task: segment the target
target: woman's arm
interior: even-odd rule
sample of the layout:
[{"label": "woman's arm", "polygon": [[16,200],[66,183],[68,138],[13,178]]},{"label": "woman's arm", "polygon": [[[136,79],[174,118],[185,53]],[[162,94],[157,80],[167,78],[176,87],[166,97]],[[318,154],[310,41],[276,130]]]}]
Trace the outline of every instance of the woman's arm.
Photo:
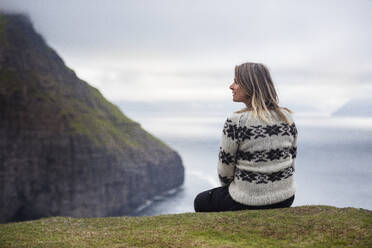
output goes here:
[{"label": "woman's arm", "polygon": [[295,123],[293,122],[291,126],[291,132],[294,137],[294,139],[292,145],[292,155],[293,161],[292,165],[294,169],[295,167],[295,162],[297,154],[297,143],[298,133]]},{"label": "woman's arm", "polygon": [[235,115],[231,115],[225,121],[222,135],[220,143],[218,158],[218,164],[217,169],[220,182],[222,186],[229,184],[233,181],[236,162],[236,153],[238,149],[239,143],[239,116]]}]

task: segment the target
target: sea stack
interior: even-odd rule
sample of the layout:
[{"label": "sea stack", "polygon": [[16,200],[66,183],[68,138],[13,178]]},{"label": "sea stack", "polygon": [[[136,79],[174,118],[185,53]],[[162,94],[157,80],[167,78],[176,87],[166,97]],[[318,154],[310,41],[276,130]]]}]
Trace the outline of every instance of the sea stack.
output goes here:
[{"label": "sea stack", "polygon": [[114,216],[129,214],[148,199],[165,191],[181,186],[184,180],[184,169],[181,158],[178,153],[154,136],[142,129],[140,124],[127,118],[117,107],[105,99],[98,90],[76,76],[52,48],[48,46],[42,36],[36,32],[29,18],[22,14],[0,13],[0,203],[0,222],[27,220],[50,216],[95,217]]}]

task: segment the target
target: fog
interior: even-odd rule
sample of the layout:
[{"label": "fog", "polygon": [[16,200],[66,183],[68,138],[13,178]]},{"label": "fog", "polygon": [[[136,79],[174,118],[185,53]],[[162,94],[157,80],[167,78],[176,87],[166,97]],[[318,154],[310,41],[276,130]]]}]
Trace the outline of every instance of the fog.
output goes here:
[{"label": "fog", "polygon": [[1,0],[0,5],[1,10],[28,13],[36,29],[80,77],[99,89],[108,99],[115,102],[126,101],[156,104],[174,102],[173,108],[179,104],[194,102],[227,106],[223,111],[244,107],[231,101],[231,93],[228,87],[233,78],[234,66],[247,61],[262,62],[269,66],[278,91],[281,105],[287,106],[298,113],[318,113],[322,115],[329,115],[351,99],[367,97],[372,93],[372,32],[369,26],[372,21],[372,1],[228,1],[101,1],[69,0],[65,1],[47,0],[24,1],[16,0]]}]

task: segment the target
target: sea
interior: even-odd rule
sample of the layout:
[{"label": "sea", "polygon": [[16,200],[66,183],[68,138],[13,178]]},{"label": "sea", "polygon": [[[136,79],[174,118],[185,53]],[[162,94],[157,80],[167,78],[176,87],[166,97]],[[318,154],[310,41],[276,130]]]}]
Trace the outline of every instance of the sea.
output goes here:
[{"label": "sea", "polygon": [[[362,208],[372,210],[372,118],[338,117],[310,116],[295,119],[298,132],[297,154],[295,172],[296,193],[294,202],[292,206],[317,205],[326,205],[338,207],[347,207]],[[217,171],[218,152],[224,119],[218,118],[206,119],[188,118],[172,120],[179,125],[166,125],[170,120],[148,118],[142,118],[141,122],[146,130],[151,130],[161,139],[180,154],[185,168],[185,180],[183,185],[150,199],[131,214],[134,216],[148,216],[194,212],[193,203],[196,195],[201,192],[219,186]],[[178,130],[172,131],[172,126],[177,126]]]}]

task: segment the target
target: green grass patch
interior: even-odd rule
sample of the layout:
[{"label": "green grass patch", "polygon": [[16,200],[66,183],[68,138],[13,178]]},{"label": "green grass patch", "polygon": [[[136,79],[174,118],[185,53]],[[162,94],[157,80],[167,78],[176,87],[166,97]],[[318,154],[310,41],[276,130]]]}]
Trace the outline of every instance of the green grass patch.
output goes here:
[{"label": "green grass patch", "polygon": [[71,135],[78,135],[87,137],[98,146],[102,146],[110,150],[120,149],[120,147],[127,146],[140,150],[146,150],[145,146],[150,140],[166,149],[170,149],[170,147],[160,140],[141,128],[140,124],[130,119],[123,114],[118,107],[106,100],[98,90],[85,82],[77,79],[76,82],[70,83],[57,82],[52,75],[44,74],[40,74],[36,72],[28,72],[26,77],[29,82],[24,82],[20,80],[15,72],[4,69],[0,69],[0,83],[1,81],[0,93],[11,98],[18,97],[27,102],[26,106],[32,111],[37,110],[42,107],[44,112],[48,112],[55,118],[68,125],[67,132]]},{"label": "green grass patch", "polygon": [[56,217],[44,218],[37,220],[14,223],[0,224],[0,247],[183,247],[295,247],[372,247],[372,211],[353,208],[339,208],[328,206],[301,206],[284,209],[262,210],[255,210],[215,213],[190,213],[144,217],[75,218],[65,217]]},{"label": "green grass patch", "polygon": [[4,44],[6,40],[5,33],[5,29],[4,31],[5,27],[6,21],[3,14],[1,12],[0,14],[0,44],[4,45]]}]

